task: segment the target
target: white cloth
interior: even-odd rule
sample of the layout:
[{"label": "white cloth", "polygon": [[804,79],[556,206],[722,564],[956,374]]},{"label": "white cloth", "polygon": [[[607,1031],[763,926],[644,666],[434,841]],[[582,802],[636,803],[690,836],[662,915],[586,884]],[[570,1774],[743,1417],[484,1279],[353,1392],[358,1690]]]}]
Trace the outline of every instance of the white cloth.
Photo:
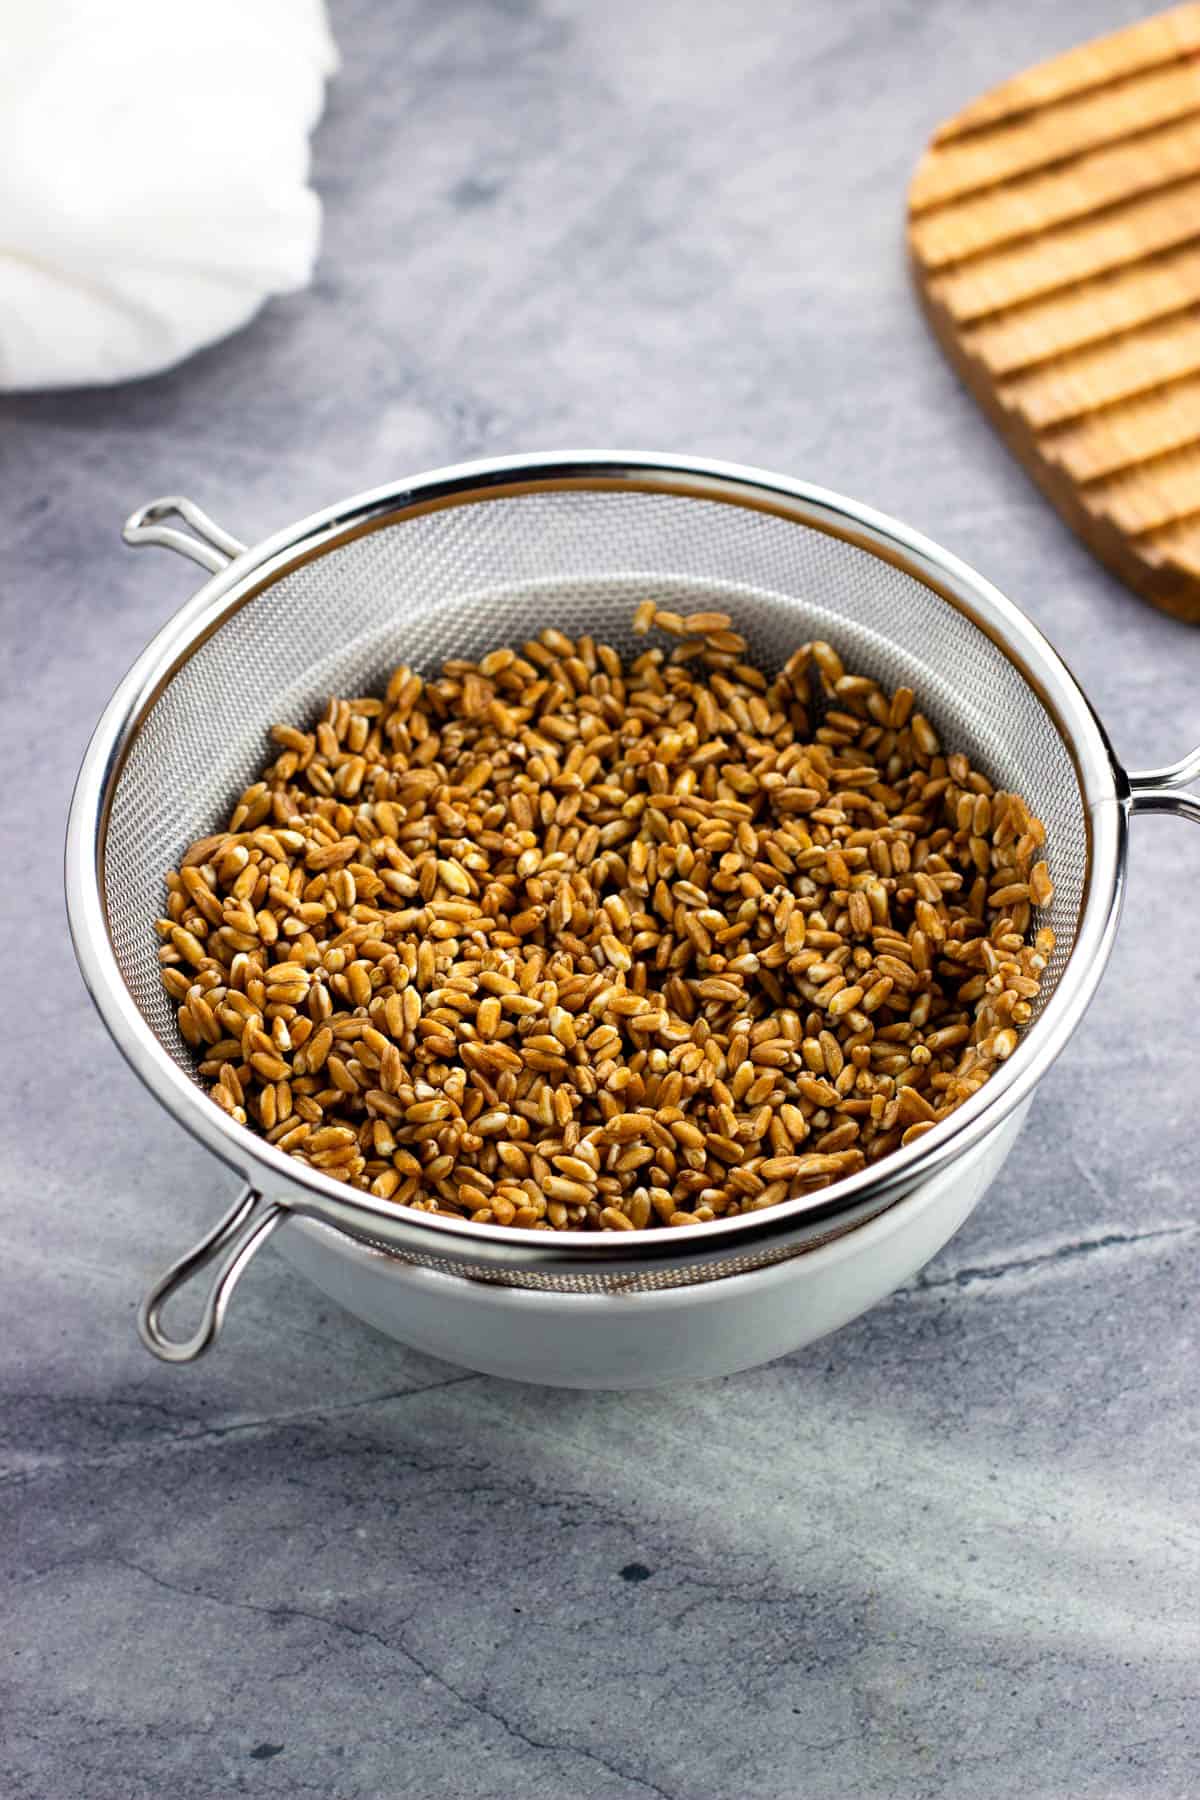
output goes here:
[{"label": "white cloth", "polygon": [[322,112],[326,79],[338,64],[322,0],[86,0],[0,0],[0,389],[20,390],[116,382],[159,371],[246,323],[269,295],[303,288],[310,279],[320,237],[320,202],[307,184],[310,132]]}]

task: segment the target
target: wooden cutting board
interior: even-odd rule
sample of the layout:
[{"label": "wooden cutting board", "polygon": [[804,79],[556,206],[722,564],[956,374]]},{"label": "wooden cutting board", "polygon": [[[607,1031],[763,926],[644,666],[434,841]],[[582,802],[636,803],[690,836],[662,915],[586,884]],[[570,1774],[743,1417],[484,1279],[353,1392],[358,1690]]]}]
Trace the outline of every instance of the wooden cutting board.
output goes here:
[{"label": "wooden cutting board", "polygon": [[1034,68],[978,99],[935,133],[910,185],[908,236],[918,289],[935,332],[964,381],[1049,498],[1093,551],[1137,592],[1172,613],[1200,623],[1200,4],[1186,4]]}]

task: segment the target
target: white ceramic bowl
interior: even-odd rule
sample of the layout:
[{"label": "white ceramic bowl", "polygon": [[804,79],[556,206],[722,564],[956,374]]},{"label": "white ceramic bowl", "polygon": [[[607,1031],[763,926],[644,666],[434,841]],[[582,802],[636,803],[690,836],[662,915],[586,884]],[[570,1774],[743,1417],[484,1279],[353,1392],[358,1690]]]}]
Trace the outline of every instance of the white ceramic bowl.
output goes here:
[{"label": "white ceramic bowl", "polygon": [[293,1217],[276,1234],[274,1243],[287,1260],[326,1295],[385,1334],[438,1358],[489,1374],[543,1385],[601,1389],[633,1389],[729,1374],[773,1360],[840,1328],[908,1280],[947,1242],[978,1203],[1004,1163],[1029,1110],[1027,1101],[963,1156],[881,1214],[823,1246],[757,1270],[704,1283],[650,1292],[578,1294],[515,1288],[474,1281],[405,1262],[310,1219]]}]

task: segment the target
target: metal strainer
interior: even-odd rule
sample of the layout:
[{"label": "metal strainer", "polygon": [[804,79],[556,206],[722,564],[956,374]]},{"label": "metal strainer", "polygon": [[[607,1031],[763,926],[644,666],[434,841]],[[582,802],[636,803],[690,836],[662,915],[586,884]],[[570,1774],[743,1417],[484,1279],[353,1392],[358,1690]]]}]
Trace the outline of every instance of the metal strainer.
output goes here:
[{"label": "metal strainer", "polygon": [[[127,542],[168,544],[212,570],[212,578],[156,637],[117,691],[91,740],[71,806],[66,867],[70,923],[83,976],[117,1044],[160,1101],[248,1184],[218,1227],[158,1283],[141,1310],[142,1337],[163,1358],[187,1361],[211,1343],[236,1280],[259,1244],[293,1212],[411,1260],[486,1282],[591,1293],[707,1282],[797,1254],[862,1223],[976,1144],[1029,1095],[1078,1022],[1103,971],[1118,919],[1130,813],[1169,810],[1200,821],[1200,799],[1181,790],[1200,774],[1200,750],[1171,769],[1127,776],[1075,680],[1029,619],[972,570],[906,527],[820,489],[738,466],[646,454],[572,453],[462,465],[341,503],[248,550],[183,499],[156,500],[127,523]],[[221,819],[262,766],[270,723],[314,715],[330,695],[372,691],[401,660],[429,674],[448,656],[476,656],[552,622],[570,635],[590,633],[630,652],[632,607],[647,596],[676,611],[728,610],[763,668],[777,668],[801,640],[822,636],[886,688],[911,685],[947,746],[962,750],[1000,786],[1019,791],[1045,823],[1056,892],[1049,919],[1058,938],[1034,1021],[1014,1055],[970,1101],[914,1144],[828,1189],[756,1215],[632,1234],[522,1232],[418,1213],[357,1192],[294,1160],[231,1120],[206,1098],[160,982],[154,920],[161,910],[163,872]],[[220,1258],[199,1330],[184,1343],[167,1338],[160,1306],[194,1271]],[[198,535],[162,523],[176,514]]]}]

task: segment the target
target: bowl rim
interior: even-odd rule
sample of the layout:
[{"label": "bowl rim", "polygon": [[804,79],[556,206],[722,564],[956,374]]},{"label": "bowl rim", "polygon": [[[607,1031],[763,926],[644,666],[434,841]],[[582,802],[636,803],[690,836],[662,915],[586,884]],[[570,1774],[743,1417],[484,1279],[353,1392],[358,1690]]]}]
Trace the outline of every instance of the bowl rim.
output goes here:
[{"label": "bowl rim", "polygon": [[[411,1284],[427,1289],[430,1294],[484,1300],[492,1310],[558,1312],[566,1304],[570,1311],[604,1312],[616,1307],[643,1310],[707,1305],[739,1295],[751,1300],[756,1293],[792,1279],[822,1276],[848,1260],[881,1252],[892,1238],[925,1213],[951,1199],[964,1172],[986,1153],[982,1141],[967,1155],[928,1177],[891,1205],[807,1250],[751,1269],[732,1272],[713,1279],[655,1289],[601,1293],[533,1288],[478,1280],[452,1270],[428,1267],[367,1241],[353,1238],[318,1219],[297,1217],[288,1221],[288,1231],[298,1231],[323,1251],[353,1268],[373,1273],[383,1270],[401,1289]],[[1004,1121],[1012,1133],[995,1168],[985,1178],[978,1199],[996,1178],[1025,1121],[1024,1109],[1018,1108]],[[284,1232],[275,1236],[275,1250],[291,1263]]]},{"label": "bowl rim", "polygon": [[[1124,892],[1130,786],[1087,696],[1051,644],[1021,609],[969,565],[909,526],[820,486],[740,464],[644,451],[578,450],[484,459],[436,470],[343,499],[247,547],[201,586],[159,630],[115,690],[89,742],[72,796],[65,847],[65,885],[69,927],[84,981],[110,1034],[132,1068],[179,1123],[257,1190],[295,1212],[399,1250],[512,1269],[583,1273],[644,1271],[655,1263],[708,1262],[770,1243],[803,1242],[836,1222],[869,1219],[982,1139],[1026,1098],[1066,1044],[1095,992],[1112,948]],[[227,1117],[160,1045],[125,984],[109,938],[104,882],[105,839],[113,791],[134,739],[174,674],[221,624],[295,567],[368,533],[433,510],[566,489],[668,493],[766,511],[855,544],[921,581],[986,632],[1033,686],[1074,758],[1090,845],[1079,923],[1066,965],[1039,1019],[986,1086],[922,1138],[825,1190],[755,1213],[684,1228],[654,1228],[632,1234],[524,1232],[398,1208],[306,1167]]]}]

